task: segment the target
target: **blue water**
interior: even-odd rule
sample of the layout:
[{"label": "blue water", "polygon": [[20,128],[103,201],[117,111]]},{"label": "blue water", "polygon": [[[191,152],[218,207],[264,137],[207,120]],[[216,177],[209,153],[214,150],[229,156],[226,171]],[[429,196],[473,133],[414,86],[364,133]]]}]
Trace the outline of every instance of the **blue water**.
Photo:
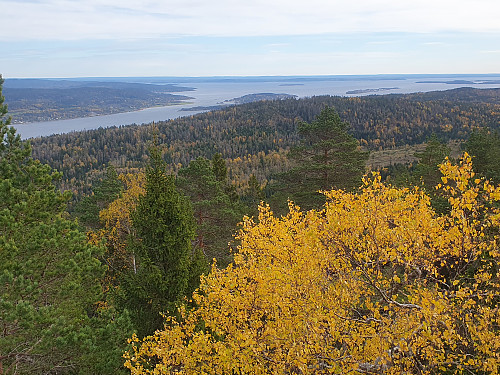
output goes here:
[{"label": "blue water", "polygon": [[[17,131],[23,139],[77,131],[133,124],[140,124],[177,118],[201,112],[180,110],[200,106],[214,106],[226,100],[230,100],[244,95],[258,93],[283,93],[306,97],[321,95],[357,96],[373,94],[405,93],[452,89],[460,87],[493,88],[500,88],[500,74],[494,75],[390,75],[368,76],[319,76],[287,77],[218,77],[198,78],[166,77],[140,78],[121,78],[112,80],[161,84],[162,83],[173,83],[183,86],[195,87],[195,91],[186,92],[187,96],[194,97],[189,103],[173,106],[149,108],[143,110],[118,114],[24,124],[16,124]],[[391,89],[354,94],[346,94],[350,90],[376,90],[381,88]],[[471,83],[449,83],[456,80],[473,82]],[[488,81],[497,81],[489,84]]]}]

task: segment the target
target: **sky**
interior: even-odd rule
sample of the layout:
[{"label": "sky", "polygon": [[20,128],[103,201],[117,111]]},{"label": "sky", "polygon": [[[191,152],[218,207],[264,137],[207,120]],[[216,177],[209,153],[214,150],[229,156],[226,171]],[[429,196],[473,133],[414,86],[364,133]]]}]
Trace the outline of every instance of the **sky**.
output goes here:
[{"label": "sky", "polygon": [[0,73],[4,78],[91,77],[312,75],[375,74],[476,74],[500,73],[500,0],[177,0],[0,0]]}]

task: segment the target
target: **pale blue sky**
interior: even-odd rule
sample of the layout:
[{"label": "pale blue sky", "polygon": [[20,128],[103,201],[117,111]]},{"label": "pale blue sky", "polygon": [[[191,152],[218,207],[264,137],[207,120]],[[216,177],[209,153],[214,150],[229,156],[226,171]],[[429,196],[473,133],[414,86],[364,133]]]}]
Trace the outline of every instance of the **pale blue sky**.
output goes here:
[{"label": "pale blue sky", "polygon": [[176,76],[381,74],[402,73],[500,73],[500,0],[359,0],[355,1],[323,0],[210,0],[0,0],[1,9],[0,32],[0,74],[6,77]]}]

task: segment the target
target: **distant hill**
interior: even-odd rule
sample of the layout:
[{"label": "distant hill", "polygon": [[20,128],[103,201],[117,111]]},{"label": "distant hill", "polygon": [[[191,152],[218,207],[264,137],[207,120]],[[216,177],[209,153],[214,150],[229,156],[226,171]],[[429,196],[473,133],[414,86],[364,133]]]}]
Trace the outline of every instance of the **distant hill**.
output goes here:
[{"label": "distant hill", "polygon": [[57,79],[20,79],[10,78],[4,80],[3,89],[15,88],[32,89],[62,89],[84,87],[100,87],[118,89],[141,89],[149,91],[179,92],[192,91],[196,89],[189,87],[179,86],[176,84],[155,84],[132,82],[102,80],[104,81],[94,80]]},{"label": "distant hill", "polygon": [[26,79],[5,79],[3,92],[9,99],[9,112],[15,123],[21,123],[43,121],[101,115],[137,110],[150,107],[180,104],[192,98],[188,96],[172,93],[187,92],[194,90],[193,88],[167,84],[152,84],[121,82],[70,80]]}]

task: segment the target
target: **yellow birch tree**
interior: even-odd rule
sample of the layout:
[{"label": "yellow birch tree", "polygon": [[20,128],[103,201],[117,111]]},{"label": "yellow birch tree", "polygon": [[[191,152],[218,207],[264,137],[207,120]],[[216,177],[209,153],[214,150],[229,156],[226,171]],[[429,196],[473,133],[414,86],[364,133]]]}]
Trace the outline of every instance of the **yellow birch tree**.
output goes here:
[{"label": "yellow birch tree", "polygon": [[102,241],[106,244],[106,251],[104,258],[107,268],[104,284],[106,290],[117,283],[117,277],[126,270],[134,270],[136,266],[134,254],[128,248],[128,243],[129,237],[132,233],[132,223],[130,215],[135,210],[139,197],[145,194],[145,176],[143,172],[135,174],[130,173],[119,175],[119,179],[123,182],[125,189],[121,196],[110,203],[108,207],[100,211],[99,217],[104,229],[89,232],[88,234],[90,243],[96,244]]},{"label": "yellow birch tree", "polygon": [[239,236],[241,244],[232,264],[224,270],[214,265],[210,274],[202,277],[201,286],[193,296],[197,308],[180,310],[181,319],[167,318],[164,329],[141,341],[135,336],[131,339],[132,349],[125,354],[126,366],[134,374],[342,374],[352,373],[391,374],[498,374],[500,361],[499,264],[498,236],[500,188],[475,177],[469,156],[465,155],[459,166],[446,162],[441,166],[443,190],[450,196],[451,214],[438,216],[431,208],[428,195],[418,189],[399,189],[381,183],[378,175],[367,176],[358,193],[349,193],[339,190],[325,192],[328,201],[322,210],[303,212],[290,203],[288,216],[276,218],[267,206],[261,206],[258,223],[246,218]]}]

